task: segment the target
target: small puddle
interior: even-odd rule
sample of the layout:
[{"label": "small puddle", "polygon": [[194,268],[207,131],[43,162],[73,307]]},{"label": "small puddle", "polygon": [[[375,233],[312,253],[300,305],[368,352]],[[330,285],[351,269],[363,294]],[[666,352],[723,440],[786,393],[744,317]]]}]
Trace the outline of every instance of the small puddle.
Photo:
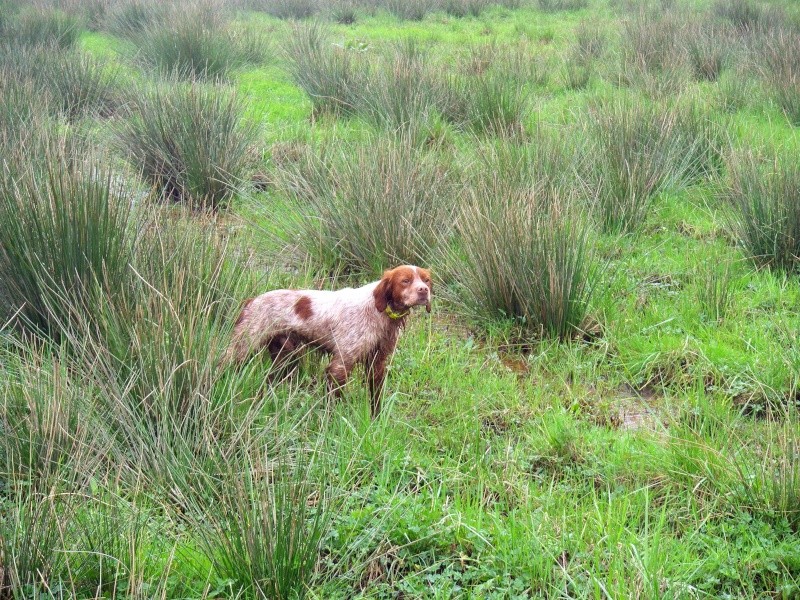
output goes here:
[{"label": "small puddle", "polygon": [[619,388],[619,394],[617,402],[620,412],[620,428],[627,430],[647,429],[656,431],[662,429],[663,425],[658,418],[654,406],[658,401],[659,397],[655,390],[648,386],[637,390],[626,384]]},{"label": "small puddle", "polygon": [[503,353],[499,353],[499,359],[503,365],[517,375],[522,376],[528,374],[530,369],[527,361],[522,358]]}]

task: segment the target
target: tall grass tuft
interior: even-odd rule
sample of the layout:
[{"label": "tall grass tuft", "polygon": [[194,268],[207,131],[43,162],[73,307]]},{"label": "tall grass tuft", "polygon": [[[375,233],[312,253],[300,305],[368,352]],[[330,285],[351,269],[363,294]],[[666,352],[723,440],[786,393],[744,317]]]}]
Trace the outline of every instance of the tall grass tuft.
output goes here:
[{"label": "tall grass tuft", "polygon": [[724,454],[716,457],[717,473],[708,472],[709,481],[718,488],[719,494],[736,508],[741,508],[766,521],[787,526],[795,534],[800,532],[800,451],[795,423],[789,420],[776,431],[766,433],[768,437],[762,439],[757,452],[749,451],[738,436],[732,437],[732,446]]},{"label": "tall grass tuft", "polygon": [[125,38],[134,40],[140,35],[152,27],[167,15],[167,8],[163,5],[150,0],[126,0],[111,6],[104,20],[105,27],[114,34]]},{"label": "tall grass tuft", "polygon": [[8,27],[11,38],[15,44],[26,46],[54,46],[62,49],[74,46],[80,34],[81,28],[78,19],[59,10],[44,8],[35,8],[31,7],[21,11]]},{"label": "tall grass tuft", "polygon": [[103,27],[108,12],[112,5],[105,0],[71,0],[70,12],[79,16],[82,22],[85,23],[87,28],[92,31],[100,31]]},{"label": "tall grass tuft", "polygon": [[701,22],[687,27],[685,33],[685,42],[688,60],[695,79],[707,81],[716,81],[724,69],[729,65],[733,52],[733,37],[729,31],[723,27],[710,22]]},{"label": "tall grass tuft", "polygon": [[800,125],[800,36],[795,32],[781,29],[770,33],[764,36],[763,45],[760,50],[762,75],[766,82],[770,93],[789,121],[794,125]]},{"label": "tall grass tuft", "polygon": [[[248,285],[250,274],[240,259],[211,227],[200,227],[186,215],[149,206],[149,216],[136,223],[140,236],[128,269],[127,286],[114,295],[103,296],[90,307],[74,302],[71,325],[65,337],[73,355],[76,369],[87,376],[95,392],[90,413],[97,431],[106,433],[110,444],[104,455],[114,467],[134,478],[131,486],[146,476],[148,492],[158,495],[168,505],[175,503],[184,507],[203,469],[210,466],[209,444],[225,444],[252,429],[255,418],[264,417],[262,372],[251,399],[236,373],[227,378],[219,361],[240,298],[252,293],[252,285]],[[221,389],[215,392],[219,380]]]},{"label": "tall grass tuft", "polygon": [[90,364],[97,357],[106,363],[93,367],[96,372],[107,368],[108,395],[119,403],[112,414],[119,427],[139,427],[143,429],[123,432],[125,439],[160,431],[165,437],[179,431],[184,437],[212,426],[197,415],[209,400],[200,401],[197,396],[208,395],[217,374],[216,361],[219,352],[220,334],[226,330],[240,297],[247,291],[248,273],[233,256],[232,248],[210,227],[198,227],[182,215],[169,215],[155,211],[153,216],[139,225],[143,231],[129,269],[130,284],[113,298],[97,304],[92,320],[84,320],[85,336],[97,342],[84,359]]},{"label": "tall grass tuft", "polygon": [[477,132],[513,133],[522,131],[524,121],[527,111],[527,97],[523,87],[519,82],[505,78],[500,75],[495,75],[480,79],[477,83],[477,88],[473,94],[471,114],[469,120],[472,129]]},{"label": "tall grass tuft", "polygon": [[608,44],[608,38],[606,33],[602,28],[598,28],[596,24],[584,20],[579,23],[575,30],[575,40],[573,48],[573,55],[584,61],[590,61],[599,59],[603,57],[607,50]]},{"label": "tall grass tuft", "polygon": [[765,88],[758,79],[753,77],[746,69],[739,67],[734,69],[730,69],[723,73],[717,82],[713,102],[720,111],[727,113],[734,113],[761,100]]},{"label": "tall grass tuft", "polygon": [[445,98],[442,102],[443,116],[448,120],[477,134],[489,133],[502,134],[521,133],[527,110],[527,95],[522,82],[491,70],[476,76],[453,78],[449,81]]},{"label": "tall grass tuft", "polygon": [[332,44],[327,30],[317,22],[307,24],[299,24],[294,26],[286,48],[286,52],[289,60],[289,70],[294,80],[310,97],[316,113],[348,114],[355,111],[356,92],[364,86],[363,67],[355,51]]},{"label": "tall grass tuft", "polygon": [[[203,579],[211,574],[235,592],[265,597],[302,597],[312,575],[328,513],[326,491],[331,482],[299,460],[310,455],[317,465],[320,455],[309,451],[295,438],[300,427],[285,407],[275,408],[276,398],[264,385],[263,369],[245,367],[227,372],[218,361],[241,299],[254,293],[251,278],[239,255],[212,226],[200,227],[188,216],[150,206],[153,216],[138,225],[141,232],[130,268],[130,285],[120,293],[95,305],[91,314],[80,305],[68,341],[76,347],[85,339],[83,350],[77,352],[76,366],[89,377],[97,392],[91,407],[96,429],[108,434],[107,460],[136,481],[146,476],[149,494],[159,498],[163,510],[191,536],[193,546],[180,556],[183,565]],[[127,520],[134,534],[136,521]]]},{"label": "tall grass tuft", "polygon": [[[253,368],[227,372],[217,363],[241,299],[254,293],[250,273],[240,256],[213,226],[202,227],[187,213],[148,205],[137,206],[129,230],[136,232],[121,288],[87,298],[61,292],[69,313],[62,338],[68,351],[36,353],[0,338],[0,359],[5,375],[0,381],[0,462],[3,479],[4,518],[0,520],[3,590],[24,589],[35,597],[57,588],[70,597],[176,595],[169,572],[171,531],[161,532],[151,547],[150,531],[167,519],[192,541],[180,555],[184,572],[219,581],[235,593],[287,598],[303,597],[319,557],[319,545],[329,521],[331,480],[323,464],[324,452],[313,452],[295,438],[305,427],[287,414],[298,403],[290,396],[285,407],[274,407],[276,398],[265,387],[262,369]],[[158,503],[152,513],[135,504],[143,491]],[[154,563],[166,562],[164,575],[150,575]],[[193,597],[211,597],[198,591]]]},{"label": "tall grass tuft", "polygon": [[60,587],[68,569],[69,557],[64,542],[64,523],[71,520],[77,504],[77,497],[60,490],[58,494],[37,491],[19,494],[5,502],[3,523],[0,527],[0,545],[4,558],[4,566],[0,587],[4,592],[25,589],[41,593],[49,588]]},{"label": "tall grass tuft", "polygon": [[232,581],[235,589],[264,598],[287,599],[304,598],[318,559],[320,545],[332,514],[330,492],[317,478],[313,469],[323,460],[311,450],[290,453],[281,449],[258,450],[253,448],[225,461],[223,465],[226,481],[220,483],[209,479],[211,498],[194,506],[189,518],[198,534],[199,546],[208,557],[218,577]]},{"label": "tall grass tuft", "polygon": [[477,17],[490,6],[494,4],[493,0],[443,0],[442,5],[445,12],[451,16],[460,17],[472,16]]},{"label": "tall grass tuft", "polygon": [[576,11],[586,8],[589,4],[588,0],[537,0],[537,5],[541,10],[549,12],[564,11]]},{"label": "tall grass tuft", "polygon": [[241,40],[232,33],[222,8],[209,4],[198,4],[186,10],[173,8],[134,37],[138,47],[137,59],[167,75],[179,75],[186,78],[225,79],[231,72],[247,63],[261,52],[243,45],[258,46],[261,41],[253,39]]},{"label": "tall grass tuft", "polygon": [[593,162],[594,180],[597,186],[596,213],[604,232],[630,232],[645,220],[653,198],[662,190],[686,183],[691,175],[704,169],[702,158],[714,156],[703,138],[696,137],[691,126],[682,128],[681,114],[677,108],[663,109],[640,101],[627,99],[600,103],[590,112],[589,134],[595,145],[591,151],[596,158]]},{"label": "tall grass tuft", "polygon": [[462,203],[455,222],[458,243],[445,261],[447,274],[452,282],[454,301],[475,318],[485,323],[510,320],[521,328],[527,336],[567,339],[580,332],[585,323],[591,298],[598,280],[598,261],[593,251],[589,224],[569,208],[568,202],[560,199],[541,200],[538,196],[545,195],[540,189],[532,188],[502,195],[493,194],[491,189],[473,189]]},{"label": "tall grass tuft", "polygon": [[69,52],[51,56],[43,57],[38,69],[37,77],[44,88],[49,90],[53,101],[52,105],[70,120],[74,121],[86,115],[109,115],[121,101],[118,91],[119,72],[105,61],[81,52]]},{"label": "tall grass tuft", "polygon": [[762,512],[773,519],[780,521],[785,520],[793,532],[800,533],[800,450],[795,432],[787,426],[785,431],[781,432],[779,439],[771,444],[758,466],[753,478],[752,467],[746,463],[738,463],[740,480],[751,482],[751,486],[745,487],[748,504],[758,512]]},{"label": "tall grass tuft", "polygon": [[471,47],[461,61],[459,72],[449,76],[440,70],[436,76],[443,91],[442,112],[445,119],[478,133],[497,133],[502,134],[521,130],[529,109],[529,99],[536,89],[546,85],[550,77],[549,56],[540,52],[536,47],[526,42],[513,45],[492,42]]},{"label": "tall grass tuft", "polygon": [[405,20],[416,21],[421,21],[430,12],[436,8],[437,0],[380,0],[379,5],[397,18]]},{"label": "tall grass tuft", "polygon": [[477,148],[482,159],[470,184],[498,197],[514,195],[516,190],[536,190],[537,199],[544,204],[561,200],[565,197],[578,198],[588,195],[591,191],[584,179],[585,162],[582,154],[583,148],[569,129],[550,131],[540,127],[527,139],[522,141],[514,137],[500,137],[486,141]]},{"label": "tall grass tuft", "polygon": [[714,253],[711,258],[703,262],[696,270],[697,290],[697,301],[705,318],[712,322],[721,322],[729,312],[733,302],[733,296],[736,289],[733,266],[730,260],[725,259],[718,253]]},{"label": "tall grass tuft", "polygon": [[104,59],[97,58],[76,49],[58,50],[51,46],[18,47],[0,46],[0,71],[12,82],[28,82],[35,90],[38,99],[35,103],[47,107],[55,115],[61,115],[72,121],[87,115],[108,115],[120,100],[117,91],[119,79],[117,69]]},{"label": "tall grass tuft", "polygon": [[71,483],[63,477],[75,477],[70,481],[80,487],[103,468],[102,456],[107,446],[102,435],[96,435],[85,418],[85,411],[91,404],[92,392],[71,379],[66,353],[50,349],[51,357],[33,344],[24,345],[20,342],[11,340],[9,346],[3,347],[0,357],[4,366],[4,378],[0,385],[0,428],[3,434],[0,446],[0,468],[11,493],[29,490],[47,492],[52,485]]},{"label": "tall grass tuft", "polygon": [[688,104],[677,103],[665,110],[674,112],[676,116],[675,131],[676,144],[683,144],[686,159],[681,163],[682,173],[677,181],[678,185],[695,184],[714,179],[720,175],[724,168],[724,158],[730,143],[726,119],[717,116],[699,104],[693,102]]},{"label": "tall grass tuft", "polygon": [[18,182],[4,181],[0,188],[0,273],[8,303],[17,314],[19,323],[58,338],[69,321],[70,302],[79,302],[92,307],[100,293],[115,293],[128,278],[127,268],[130,248],[130,215],[132,194],[119,183],[114,181],[110,172],[102,167],[82,164],[69,158],[51,154],[45,171],[21,178]]},{"label": "tall grass tuft", "polygon": [[730,180],[725,195],[732,209],[730,225],[734,233],[741,243],[746,253],[755,263],[782,271],[791,272],[796,270],[800,251],[800,167],[791,152],[784,156],[779,152],[766,159],[761,159],[751,152],[739,152],[731,156],[728,166]]},{"label": "tall grass tuft", "polygon": [[582,89],[588,86],[595,68],[593,62],[580,59],[574,56],[567,60],[562,68],[562,73],[564,84],[567,89],[574,90]]},{"label": "tall grass tuft", "polygon": [[[141,570],[154,562],[142,558],[142,537],[147,535],[145,515],[121,499],[135,500],[141,492],[158,499],[157,511],[186,525],[188,509],[199,495],[207,498],[223,473],[243,473],[234,459],[252,433],[273,431],[264,402],[263,371],[226,374],[218,361],[240,298],[252,293],[252,287],[239,285],[250,277],[242,262],[211,230],[198,230],[194,220],[179,218],[150,206],[153,218],[139,224],[143,235],[129,269],[129,286],[114,296],[106,296],[90,308],[76,303],[71,326],[65,336],[73,359],[70,366],[93,392],[84,415],[95,436],[105,442],[100,455],[113,470],[113,480],[123,487],[123,498],[114,498],[114,488],[98,499],[114,505],[113,512],[81,502],[90,511],[72,519],[81,525],[76,546],[81,549],[81,577],[88,586],[102,568],[107,575],[119,567],[120,587],[136,590],[141,582],[150,585]],[[188,567],[199,556],[194,549],[184,561]],[[102,565],[103,557],[116,557],[117,565]],[[219,447],[226,449],[221,458],[214,450]],[[208,562],[203,560],[204,576],[208,576]],[[257,378],[258,385],[250,385],[248,380]],[[103,556],[90,553],[102,549]],[[125,547],[118,541],[124,535]]]},{"label": "tall grass tuft", "polygon": [[765,512],[774,519],[787,521],[792,531],[796,533],[800,532],[800,451],[796,436],[786,435],[779,443],[779,449],[773,449],[764,459],[757,476],[754,480],[748,477],[754,483],[753,490],[757,496],[761,497],[762,501],[756,504],[756,508],[762,507]]},{"label": "tall grass tuft", "polygon": [[541,87],[547,84],[549,77],[549,57],[541,52],[534,44],[524,41],[514,44],[501,44],[494,42],[472,46],[460,61],[459,72],[464,75],[479,78],[493,73],[498,76],[512,80],[518,85],[526,85],[532,87]]},{"label": "tall grass tuft", "polygon": [[[65,589],[70,597],[144,596],[156,589],[167,598],[167,576],[152,575],[152,562],[145,557],[152,517],[135,504],[146,480],[148,497],[159,498],[158,511],[185,510],[187,505],[173,508],[172,502],[187,500],[193,482],[215,483],[220,472],[235,473],[235,462],[211,463],[207,446],[218,443],[233,449],[247,432],[264,430],[264,405],[256,401],[253,411],[243,410],[246,390],[235,378],[214,395],[220,372],[215,360],[239,298],[252,291],[238,285],[249,273],[211,230],[200,233],[192,222],[147,207],[153,217],[130,225],[139,234],[122,289],[86,300],[69,295],[72,314],[62,336],[69,351],[56,356],[0,347],[0,362],[9,376],[0,381],[0,462],[4,479],[5,517],[0,524],[0,547],[4,555],[3,588],[27,586],[29,590]],[[164,535],[157,546],[159,553],[169,539]],[[20,481],[18,486],[11,485],[11,474]],[[257,414],[263,421],[253,426]]]},{"label": "tall grass tuft", "polygon": [[412,131],[425,131],[432,121],[438,116],[442,97],[441,88],[435,73],[427,66],[426,53],[413,40],[395,48],[386,56],[373,65],[368,79],[356,96],[356,110],[380,127],[390,130]]},{"label": "tall grass tuft", "polygon": [[8,2],[3,2],[0,6],[3,9],[0,12],[0,35],[6,36],[10,30],[13,18],[16,14],[17,10],[17,6]]},{"label": "tall grass tuft", "polygon": [[594,64],[606,54],[608,42],[606,31],[586,21],[581,21],[575,29],[575,40],[570,49],[562,70],[565,84],[568,89],[581,89],[587,86],[596,68]]},{"label": "tall grass tuft", "polygon": [[[43,116],[47,101],[30,81],[17,75],[17,73],[9,67],[4,65],[0,70],[0,147],[13,147],[24,133],[32,126],[34,121]],[[9,159],[5,156],[4,163]]]},{"label": "tall grass tuft", "polygon": [[56,130],[50,116],[51,100],[48,93],[29,79],[21,77],[11,69],[0,67],[0,188],[4,194],[11,193],[14,189],[22,187],[22,183],[14,183],[16,179],[29,181],[35,175],[45,181],[53,158],[70,162],[87,152],[85,138],[71,134],[69,129]]},{"label": "tall grass tuft", "polygon": [[479,153],[484,156],[460,202],[455,217],[455,240],[443,237],[439,248],[454,302],[478,320],[486,323],[509,320],[522,328],[526,335],[570,338],[583,326],[598,275],[598,261],[593,251],[589,224],[574,207],[589,189],[581,181],[580,155],[566,131],[554,132],[539,130],[522,145],[518,140],[501,138],[484,143]]},{"label": "tall grass tuft", "polygon": [[288,219],[293,222],[281,226],[292,237],[283,241],[297,244],[302,252],[329,268],[356,271],[378,272],[389,264],[405,263],[423,264],[438,235],[449,220],[447,216],[452,177],[437,152],[421,148],[408,136],[382,135],[366,143],[354,144],[337,141],[336,145],[323,148],[321,152],[311,151],[297,164],[288,166],[281,174],[285,186],[291,191],[292,205]]},{"label": "tall grass tuft", "polygon": [[716,0],[712,7],[712,11],[715,16],[728,21],[738,28],[741,32],[750,32],[755,30],[760,26],[764,16],[763,7],[752,0]]},{"label": "tall grass tuft", "polygon": [[358,16],[358,11],[357,13],[358,3],[354,0],[338,0],[332,3],[328,10],[330,17],[337,23],[346,25],[356,23]]},{"label": "tall grass tuft", "polygon": [[665,13],[657,17],[645,11],[639,11],[624,23],[623,38],[625,59],[644,71],[657,72],[667,71],[683,61],[684,57],[680,41],[680,31],[683,24],[675,14]]},{"label": "tall grass tuft", "polygon": [[193,207],[214,210],[224,207],[240,184],[249,165],[249,151],[256,135],[255,125],[242,119],[242,105],[234,94],[217,88],[207,88],[197,82],[168,88],[159,88],[152,92],[140,91],[132,100],[132,114],[119,128],[117,141],[120,151],[126,153],[132,166],[139,170],[165,200],[184,203]]},{"label": "tall grass tuft", "polygon": [[323,6],[320,0],[248,0],[247,4],[248,8],[266,13],[281,19],[304,19],[312,16],[320,12]]},{"label": "tall grass tuft", "polygon": [[63,586],[69,589],[69,570],[78,562],[70,552],[73,540],[72,519],[84,501],[84,493],[90,480],[104,477],[103,455],[107,447],[103,435],[94,430],[86,416],[86,407],[90,404],[91,392],[71,378],[63,353],[57,352],[51,357],[32,346],[24,347],[14,342],[3,348],[0,361],[4,366],[4,376],[0,384],[0,474],[3,479],[3,518],[0,524],[0,550],[4,556],[0,587],[5,592],[26,589],[32,594]]},{"label": "tall grass tuft", "polygon": [[658,97],[676,92],[684,85],[685,76],[686,51],[682,42],[681,32],[686,23],[674,12],[670,11],[655,15],[641,8],[629,20],[625,21],[623,29],[621,77],[625,83],[639,86],[646,90],[650,95]]}]

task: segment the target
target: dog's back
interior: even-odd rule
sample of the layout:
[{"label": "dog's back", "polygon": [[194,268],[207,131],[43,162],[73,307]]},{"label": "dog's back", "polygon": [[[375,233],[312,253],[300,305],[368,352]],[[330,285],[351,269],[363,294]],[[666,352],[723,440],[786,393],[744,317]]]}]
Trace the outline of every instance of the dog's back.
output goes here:
[{"label": "dog's back", "polygon": [[376,338],[385,327],[381,327],[380,314],[375,309],[372,295],[376,282],[359,288],[347,288],[335,291],[321,290],[275,290],[246,301],[234,328],[232,343],[228,351],[228,359],[242,361],[252,352],[267,345],[277,336],[290,336],[300,342],[313,344],[329,352],[344,348],[358,360],[365,347],[374,345]]}]

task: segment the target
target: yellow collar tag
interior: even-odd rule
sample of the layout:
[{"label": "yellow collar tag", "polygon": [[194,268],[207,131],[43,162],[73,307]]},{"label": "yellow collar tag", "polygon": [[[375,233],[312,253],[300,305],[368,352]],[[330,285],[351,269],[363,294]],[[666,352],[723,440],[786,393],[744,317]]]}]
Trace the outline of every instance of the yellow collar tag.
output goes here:
[{"label": "yellow collar tag", "polygon": [[395,320],[402,318],[408,315],[411,309],[407,309],[404,311],[398,313],[391,309],[391,307],[387,306],[384,312],[388,315],[390,319]]}]

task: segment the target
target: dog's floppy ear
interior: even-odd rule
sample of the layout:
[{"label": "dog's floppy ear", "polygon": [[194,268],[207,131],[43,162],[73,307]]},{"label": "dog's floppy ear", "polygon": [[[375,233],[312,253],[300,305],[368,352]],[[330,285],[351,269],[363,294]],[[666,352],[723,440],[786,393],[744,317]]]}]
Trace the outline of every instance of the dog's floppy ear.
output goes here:
[{"label": "dog's floppy ear", "polygon": [[[431,275],[429,270],[425,269],[420,269],[421,275],[425,278],[425,282],[428,287],[430,291],[430,297],[432,297],[433,289],[433,284]],[[431,312],[431,303],[429,299],[425,306],[427,314]]]},{"label": "dog's floppy ear", "polygon": [[387,308],[391,299],[392,287],[392,271],[387,269],[384,273],[382,278],[373,292],[376,308],[378,312],[384,312]]}]

